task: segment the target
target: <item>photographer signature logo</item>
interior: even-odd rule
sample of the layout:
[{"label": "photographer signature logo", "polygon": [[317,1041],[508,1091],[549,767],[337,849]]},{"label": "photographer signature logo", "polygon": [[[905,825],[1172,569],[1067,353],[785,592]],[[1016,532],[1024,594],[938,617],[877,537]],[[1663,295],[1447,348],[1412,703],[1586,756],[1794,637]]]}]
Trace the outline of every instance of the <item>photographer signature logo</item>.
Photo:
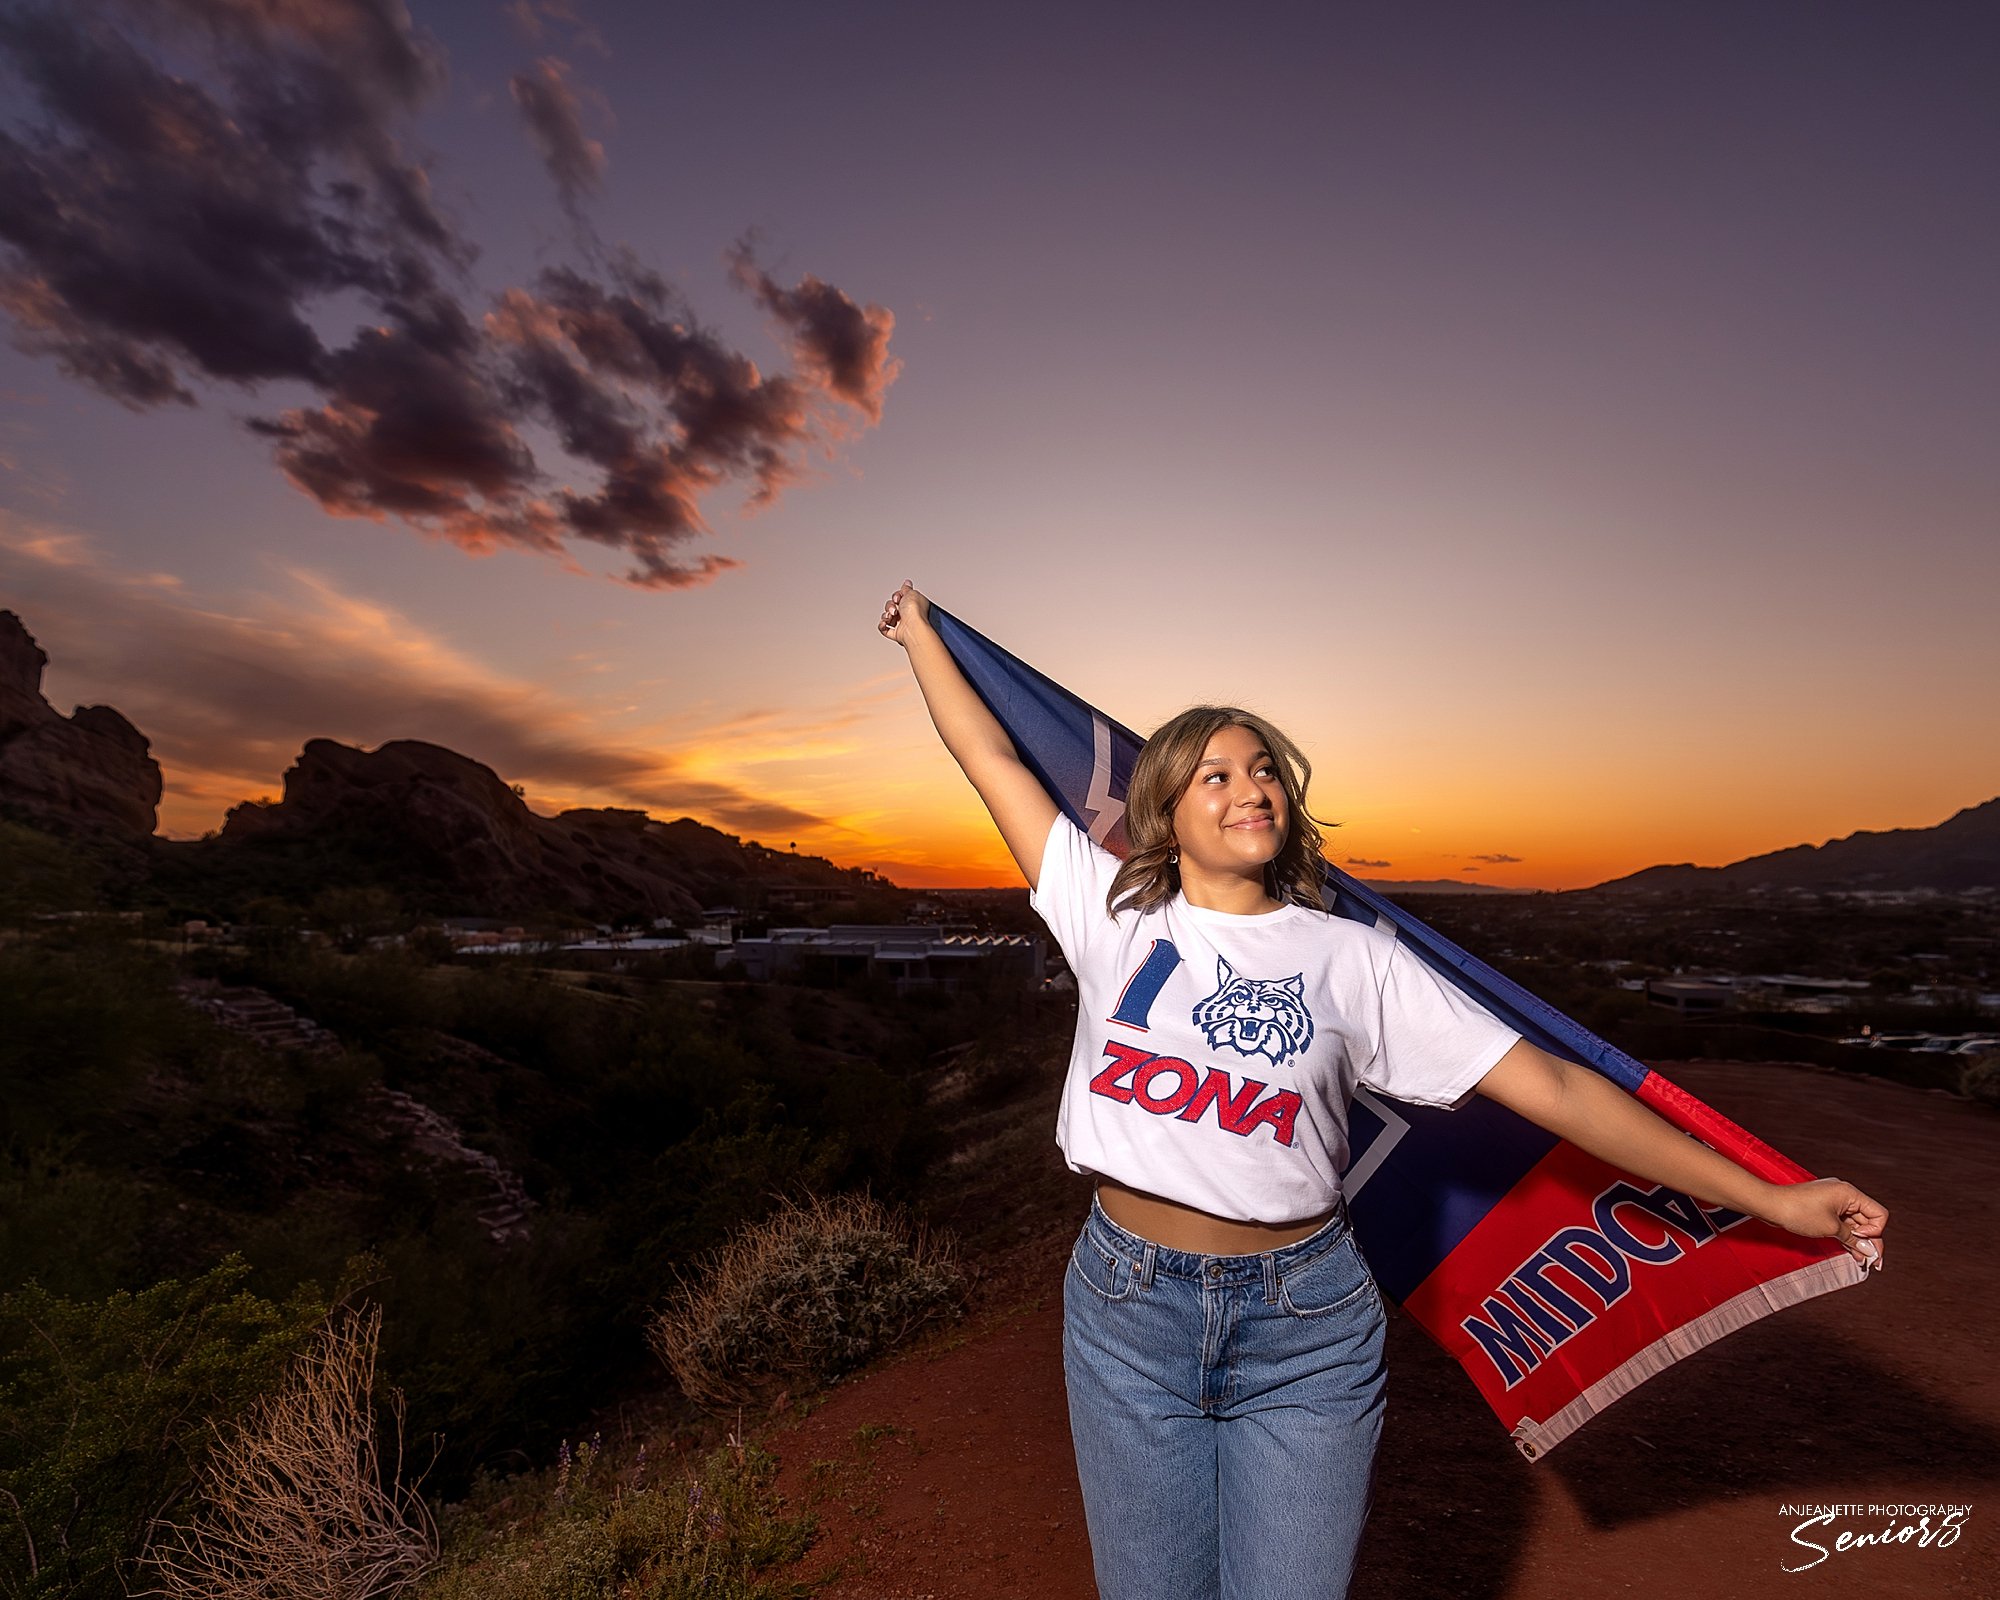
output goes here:
[{"label": "photographer signature logo", "polygon": [[1956,1544],[1973,1507],[1969,1505],[1924,1504],[1886,1505],[1857,1503],[1840,1505],[1780,1505],[1780,1516],[1798,1519],[1790,1534],[1791,1544],[1814,1554],[1796,1563],[1781,1559],[1781,1568],[1790,1574],[1810,1570],[1837,1554],[1870,1547],[1905,1546],[1939,1551]]}]

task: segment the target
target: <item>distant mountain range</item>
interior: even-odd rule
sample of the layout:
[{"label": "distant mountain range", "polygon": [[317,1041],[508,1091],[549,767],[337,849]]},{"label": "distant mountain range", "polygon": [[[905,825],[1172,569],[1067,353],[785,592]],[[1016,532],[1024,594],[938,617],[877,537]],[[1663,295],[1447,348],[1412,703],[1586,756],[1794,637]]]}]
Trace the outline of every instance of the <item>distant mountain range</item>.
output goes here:
[{"label": "distant mountain range", "polygon": [[2000,797],[1964,809],[1934,827],[1859,832],[1819,845],[1796,845],[1714,868],[1683,864],[1654,866],[1594,887],[1607,892],[1651,892],[1714,888],[1735,889],[1753,887],[1859,890],[1904,890],[1920,888],[1948,891],[2000,886]]},{"label": "distant mountain range", "polygon": [[[603,920],[634,913],[687,918],[720,901],[759,900],[782,888],[864,895],[885,887],[870,874],[747,842],[685,818],[665,823],[636,810],[586,807],[539,817],[488,766],[438,745],[400,739],[369,752],[324,739],[310,739],[285,775],[282,801],[238,804],[211,839],[182,843],[152,837],[163,783],[145,736],[111,707],[84,707],[63,718],[40,692],[46,657],[14,613],[0,610],[0,814],[119,853],[181,900],[203,884],[235,901],[262,892],[308,901],[320,888],[376,883],[427,909],[504,916],[561,911]],[[2000,884],[2000,797],[1930,827],[1859,833],[1821,845],[1799,845],[1717,868],[1661,864],[1595,887],[1612,893],[1775,887],[1953,891]],[[1504,886],[1441,880],[1367,882],[1384,893],[1520,893]]]},{"label": "distant mountain range", "polygon": [[1448,879],[1408,880],[1388,880],[1355,876],[1370,888],[1392,899],[1408,895],[1435,894],[1514,895],[1542,892],[1534,888]]},{"label": "distant mountain range", "polygon": [[[1858,832],[1823,844],[1791,846],[1716,868],[1690,864],[1656,865],[1576,892],[1656,894],[1710,889],[1739,890],[1755,887],[1853,891],[1930,889],[1942,892],[2000,886],[2000,797],[1962,810],[1944,822],[1930,827]],[[1387,896],[1434,893],[1491,894],[1531,893],[1535,890],[1443,879],[1395,882],[1371,878],[1362,881]]]}]

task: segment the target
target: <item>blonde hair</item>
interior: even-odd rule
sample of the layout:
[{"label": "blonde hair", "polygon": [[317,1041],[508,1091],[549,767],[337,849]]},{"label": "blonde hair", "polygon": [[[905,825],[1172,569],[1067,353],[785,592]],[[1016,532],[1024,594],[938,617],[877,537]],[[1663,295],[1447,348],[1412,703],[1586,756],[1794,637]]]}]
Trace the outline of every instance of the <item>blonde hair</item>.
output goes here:
[{"label": "blonde hair", "polygon": [[1142,747],[1128,785],[1124,821],[1130,851],[1114,876],[1105,902],[1111,915],[1130,908],[1145,912],[1167,903],[1181,888],[1171,816],[1194,777],[1212,736],[1226,727],[1239,726],[1258,736],[1272,759],[1287,801],[1287,830],[1278,854],[1265,868],[1265,889],[1275,900],[1326,910],[1321,890],[1325,867],[1321,827],[1307,810],[1305,799],[1311,765],[1293,742],[1271,724],[1251,713],[1235,707],[1195,706],[1179,714],[1157,729]]}]

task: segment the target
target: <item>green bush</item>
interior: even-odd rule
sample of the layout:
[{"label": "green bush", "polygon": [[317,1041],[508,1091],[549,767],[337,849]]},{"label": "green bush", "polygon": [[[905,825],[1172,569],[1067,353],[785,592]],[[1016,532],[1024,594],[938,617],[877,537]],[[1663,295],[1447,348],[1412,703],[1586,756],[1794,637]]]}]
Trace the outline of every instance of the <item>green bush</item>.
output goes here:
[{"label": "green bush", "polygon": [[150,1187],[125,1171],[97,1166],[79,1158],[77,1137],[50,1141],[15,1157],[0,1148],[0,1291],[34,1280],[55,1294],[97,1299],[136,1279],[151,1276],[146,1245],[157,1218],[159,1197]]},{"label": "green bush", "polygon": [[103,885],[103,870],[82,845],[0,818],[0,922],[25,924],[40,914],[86,911],[98,906]]},{"label": "green bush", "polygon": [[1961,1093],[1971,1098],[2000,1108],[2000,1052],[1974,1057],[1961,1069],[1959,1087]]},{"label": "green bush", "polygon": [[412,1447],[441,1451],[429,1481],[438,1495],[460,1492],[478,1463],[509,1448],[546,1449],[560,1426],[601,1400],[604,1385],[624,1347],[632,1348],[631,1366],[642,1368],[631,1329],[609,1330],[579,1275],[598,1255],[595,1222],[564,1211],[537,1210],[531,1238],[497,1251],[474,1218],[454,1207],[438,1214],[434,1233],[404,1232],[378,1245],[389,1276],[380,1293],[389,1317],[382,1353],[384,1372],[407,1396]]},{"label": "green bush", "polygon": [[529,1479],[485,1480],[472,1500],[445,1513],[446,1561],[421,1591],[424,1600],[698,1600],[797,1600],[815,1586],[774,1576],[771,1570],[794,1562],[810,1549],[817,1527],[811,1515],[789,1516],[773,1489],[778,1462],[755,1445],[717,1449],[692,1471],[650,1479],[642,1447],[635,1461],[620,1469],[591,1442],[572,1452],[565,1443],[559,1467]]},{"label": "green bush", "polygon": [[140,1089],[150,1068],[167,1056],[187,1057],[214,1029],[170,990],[171,968],[164,958],[117,938],[75,930],[0,949],[0,1135],[0,1141],[22,1152],[99,1120],[107,1108],[123,1104]]},{"label": "green bush", "polygon": [[967,1281],[947,1244],[910,1225],[905,1217],[862,1195],[787,1202],[765,1220],[740,1230],[692,1281],[686,1280],[648,1326],[650,1340],[689,1398],[718,1409],[739,1405],[780,1390],[820,1386],[886,1352],[927,1323],[953,1315],[963,1304]]},{"label": "green bush", "polygon": [[0,1505],[0,1594],[11,1600],[90,1600],[121,1595],[120,1566],[140,1554],[150,1525],[185,1497],[212,1443],[211,1422],[227,1422],[278,1381],[327,1313],[315,1286],[303,1285],[281,1305],[243,1291],[248,1266],[234,1256],[191,1282],[164,1281],[143,1291],[83,1302],[60,1298],[34,1285],[0,1297]]},{"label": "green bush", "polygon": [[223,966],[217,974],[232,982],[245,982],[268,990],[350,1043],[373,1049],[394,1038],[399,1031],[436,1025],[448,1014],[449,1002],[433,972],[394,948],[370,950],[360,955],[345,955],[322,946],[287,943],[248,962]]}]

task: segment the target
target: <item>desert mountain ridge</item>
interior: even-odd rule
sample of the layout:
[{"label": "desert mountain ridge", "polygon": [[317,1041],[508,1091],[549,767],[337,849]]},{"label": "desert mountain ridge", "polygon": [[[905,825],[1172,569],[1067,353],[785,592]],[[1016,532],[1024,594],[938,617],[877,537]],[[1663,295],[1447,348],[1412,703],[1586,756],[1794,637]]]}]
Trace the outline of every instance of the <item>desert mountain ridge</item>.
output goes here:
[{"label": "desert mountain ridge", "polygon": [[1818,845],[1798,844],[1719,867],[1701,867],[1690,864],[1656,865],[1594,887],[1594,892],[1652,892],[1761,887],[1844,891],[1931,889],[1944,892],[2000,887],[2000,797],[1962,809],[1943,822],[1929,827],[1861,831]]},{"label": "desert mountain ridge", "polygon": [[0,610],[0,812],[23,824],[117,854],[128,882],[141,855],[140,873],[179,902],[212,898],[236,905],[263,894],[308,901],[321,888],[381,884],[430,911],[497,916],[568,914],[600,920],[634,915],[698,919],[704,906],[764,900],[773,888],[818,890],[823,898],[861,897],[890,887],[870,873],[748,842],[688,818],[664,822],[631,808],[581,808],[538,816],[490,767],[440,745],[396,739],[370,752],[323,738],[309,740],[285,775],[282,799],[233,806],[217,835],[181,842],[153,836],[163,781],[144,734],[109,707],[85,707],[64,719],[40,691],[47,658],[15,613]]}]

